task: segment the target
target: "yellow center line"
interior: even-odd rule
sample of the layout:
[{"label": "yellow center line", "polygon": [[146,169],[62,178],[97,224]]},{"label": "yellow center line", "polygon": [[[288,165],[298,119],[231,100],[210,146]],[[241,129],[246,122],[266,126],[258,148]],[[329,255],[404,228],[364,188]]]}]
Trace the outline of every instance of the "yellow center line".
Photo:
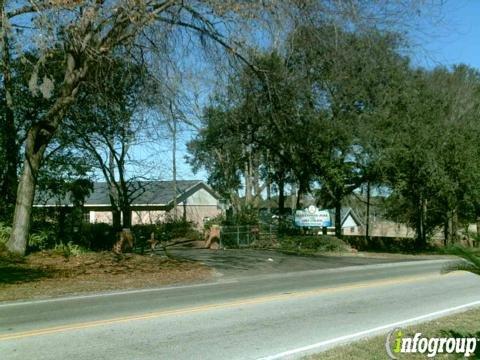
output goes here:
[{"label": "yellow center line", "polygon": [[232,308],[247,305],[254,305],[283,300],[304,298],[323,294],[327,294],[359,289],[363,289],[421,281],[431,280],[436,278],[458,276],[464,274],[463,272],[458,272],[440,276],[439,272],[421,276],[406,276],[393,279],[377,280],[334,287],[320,288],[309,290],[277,294],[237,300],[223,303],[202,305],[195,307],[184,308],[173,310],[165,310],[147,313],[139,315],[133,315],[102,320],[76,323],[58,326],[0,335],[0,341],[11,340],[70,331],[91,328],[108,325],[137,321],[153,319],[161,317],[191,314],[214,310]]}]

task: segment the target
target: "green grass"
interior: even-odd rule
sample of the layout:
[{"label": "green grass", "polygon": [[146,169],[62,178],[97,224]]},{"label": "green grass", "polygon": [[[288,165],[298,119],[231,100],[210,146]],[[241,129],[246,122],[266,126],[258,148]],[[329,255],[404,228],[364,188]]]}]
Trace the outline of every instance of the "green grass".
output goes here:
[{"label": "green grass", "polygon": [[[405,334],[413,336],[416,332],[421,332],[424,337],[475,337],[480,338],[480,309],[476,309],[467,311],[425,323],[405,328]],[[305,358],[305,360],[355,360],[359,359],[372,360],[383,360],[388,358],[385,348],[386,335],[383,335],[337,347]],[[426,354],[395,354],[400,359],[427,359]],[[436,359],[458,359],[463,358],[458,355],[437,354]],[[480,341],[477,344],[476,355],[469,356],[469,359],[480,359]]]},{"label": "green grass", "polygon": [[318,236],[283,236],[280,240],[280,246],[279,251],[288,254],[303,255],[307,256],[310,255],[312,256],[319,253],[338,252],[348,252],[350,249],[349,245],[343,241],[333,236],[320,235]]}]

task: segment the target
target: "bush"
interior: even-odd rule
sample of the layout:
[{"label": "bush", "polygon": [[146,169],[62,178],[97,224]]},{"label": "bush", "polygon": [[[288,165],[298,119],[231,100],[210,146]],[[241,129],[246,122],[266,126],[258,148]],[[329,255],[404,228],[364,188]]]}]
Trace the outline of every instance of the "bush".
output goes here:
[{"label": "bush", "polygon": [[323,235],[318,236],[285,236],[280,239],[281,250],[290,252],[303,253],[330,252],[343,252],[352,250],[345,242],[333,236]]},{"label": "bush", "polygon": [[174,220],[163,223],[139,225],[134,225],[132,228],[135,238],[136,245],[142,247],[146,247],[148,239],[150,239],[152,233],[154,233],[156,239],[162,241],[166,241],[178,238],[185,238],[191,240],[198,240],[202,238],[201,234],[194,228],[193,223],[181,220],[172,221]]},{"label": "bush", "polygon": [[56,245],[57,241],[56,232],[52,230],[49,224],[44,224],[40,225],[36,223],[29,236],[28,249],[30,251],[37,251],[52,248]]},{"label": "bush", "polygon": [[243,209],[235,214],[234,219],[236,225],[255,225],[259,223],[259,214],[257,209],[251,208],[246,208],[248,209]]},{"label": "bush", "polygon": [[0,254],[8,252],[7,251],[6,242],[7,242],[10,236],[11,231],[11,227],[1,222],[0,223]]},{"label": "bush", "polygon": [[204,228],[205,230],[209,230],[212,226],[213,225],[222,225],[226,224],[226,219],[224,215],[222,214],[220,214],[215,217],[211,218],[205,222],[204,223]]},{"label": "bush", "polygon": [[59,253],[63,255],[67,259],[71,256],[77,256],[88,252],[88,250],[76,244],[71,243],[73,242],[68,242],[67,244],[63,244],[63,243],[55,245],[54,249],[54,253]]},{"label": "bush", "polygon": [[0,243],[1,243],[5,244],[8,240],[9,239],[12,228],[4,223],[0,222]]},{"label": "bush", "polygon": [[[54,247],[56,242],[56,235],[54,230],[52,230],[52,225],[47,223],[42,224],[34,223],[29,237],[28,244],[28,252],[43,250]],[[6,250],[5,243],[8,241],[12,228],[3,223],[0,223],[0,252],[4,251]]]},{"label": "bush", "polygon": [[349,235],[342,238],[354,248],[361,251],[373,251],[392,252],[396,253],[399,252],[403,252],[408,253],[415,252],[415,239],[413,238],[382,237],[370,237],[370,239],[367,243],[365,236],[351,236]]},{"label": "bush", "polygon": [[458,256],[466,260],[455,263],[449,263],[443,270],[443,272],[460,271],[467,271],[475,274],[480,276],[480,251],[477,249],[468,248],[460,245],[454,245],[443,249],[442,253]]},{"label": "bush", "polygon": [[71,243],[95,251],[111,250],[116,241],[116,235],[112,226],[108,224],[102,223],[96,223],[92,224],[83,224],[81,232],[77,236]]},{"label": "bush", "polygon": [[230,212],[230,214],[226,218],[222,216],[217,219],[222,221],[219,225],[225,225],[229,226],[234,225],[255,225],[259,224],[260,217],[258,209],[252,208],[244,208],[234,213]]},{"label": "bush", "polygon": [[170,239],[181,238],[185,238],[193,240],[197,240],[201,238],[201,234],[196,230],[192,222],[181,220],[177,220],[175,221],[171,221],[161,224],[163,227],[163,231]]}]

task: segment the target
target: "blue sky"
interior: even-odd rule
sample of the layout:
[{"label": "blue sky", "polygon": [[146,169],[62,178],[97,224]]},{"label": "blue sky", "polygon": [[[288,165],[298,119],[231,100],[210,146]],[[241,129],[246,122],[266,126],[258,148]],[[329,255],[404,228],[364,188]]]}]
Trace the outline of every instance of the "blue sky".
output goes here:
[{"label": "blue sky", "polygon": [[426,20],[426,23],[419,32],[412,34],[412,41],[417,44],[414,49],[415,53],[413,59],[415,63],[429,66],[442,64],[449,65],[464,63],[473,67],[480,68],[480,0],[449,0],[433,15]]},{"label": "blue sky", "polygon": [[[436,7],[426,11],[418,27],[409,34],[412,45],[410,56],[414,65],[430,68],[439,65],[449,66],[461,63],[480,69],[480,0],[448,0],[440,7]],[[179,178],[186,179],[193,178],[206,179],[207,174],[203,171],[195,175],[192,172],[189,165],[184,163],[185,149],[181,143],[178,159]],[[163,177],[167,178],[172,173],[165,170]],[[189,137],[187,133],[184,139]]]}]

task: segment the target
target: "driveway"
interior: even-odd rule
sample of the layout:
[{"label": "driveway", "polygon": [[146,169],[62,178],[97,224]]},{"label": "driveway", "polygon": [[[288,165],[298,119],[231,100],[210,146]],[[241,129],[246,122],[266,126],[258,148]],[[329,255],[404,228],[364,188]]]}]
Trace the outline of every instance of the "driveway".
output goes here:
[{"label": "driveway", "polygon": [[324,269],[398,262],[431,259],[435,257],[429,256],[419,256],[388,254],[357,254],[350,256],[309,256],[289,255],[277,251],[271,250],[235,249],[220,250],[198,249],[173,249],[169,251],[173,256],[199,261],[209,266],[214,268],[219,276],[230,277],[237,277],[280,273]]}]

